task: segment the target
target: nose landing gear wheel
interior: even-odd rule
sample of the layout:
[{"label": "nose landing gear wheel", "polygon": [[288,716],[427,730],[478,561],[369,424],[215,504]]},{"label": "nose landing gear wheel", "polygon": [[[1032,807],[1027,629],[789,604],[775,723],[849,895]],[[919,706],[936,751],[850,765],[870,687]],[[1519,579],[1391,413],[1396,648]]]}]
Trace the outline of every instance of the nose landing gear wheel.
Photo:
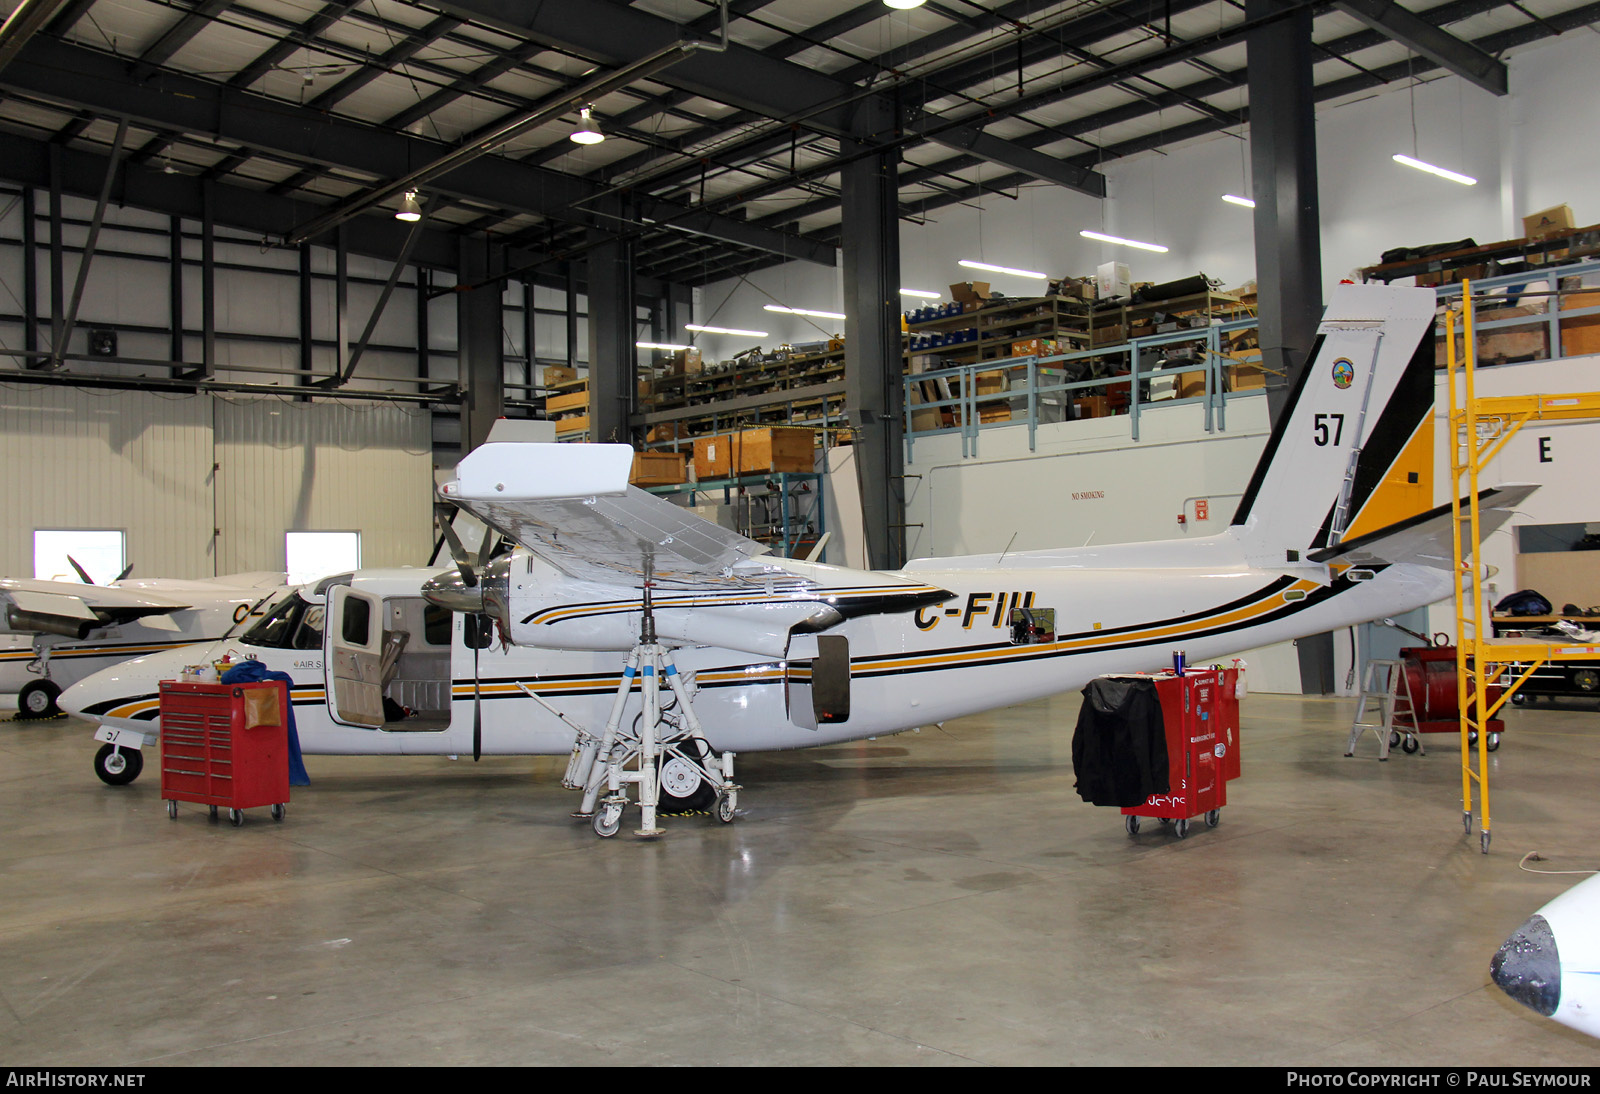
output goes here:
[{"label": "nose landing gear wheel", "polygon": [[116,786],[127,785],[136,779],[142,770],[142,752],[136,749],[121,749],[109,743],[104,745],[97,751],[94,761],[95,774],[107,785]]}]

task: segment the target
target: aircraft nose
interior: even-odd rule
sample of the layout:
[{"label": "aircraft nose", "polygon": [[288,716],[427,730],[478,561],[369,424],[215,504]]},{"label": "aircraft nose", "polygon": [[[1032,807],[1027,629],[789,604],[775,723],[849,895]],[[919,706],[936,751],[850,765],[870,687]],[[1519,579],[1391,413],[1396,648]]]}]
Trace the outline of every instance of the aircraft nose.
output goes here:
[{"label": "aircraft nose", "polygon": [[1559,1007],[1561,996],[1561,963],[1554,932],[1543,916],[1535,914],[1513,933],[1491,959],[1491,979],[1512,998],[1546,1017],[1553,1015]]},{"label": "aircraft nose", "polygon": [[459,568],[439,574],[421,585],[421,595],[431,604],[458,613],[479,613],[483,611],[483,591],[481,581],[476,580],[470,585]]}]

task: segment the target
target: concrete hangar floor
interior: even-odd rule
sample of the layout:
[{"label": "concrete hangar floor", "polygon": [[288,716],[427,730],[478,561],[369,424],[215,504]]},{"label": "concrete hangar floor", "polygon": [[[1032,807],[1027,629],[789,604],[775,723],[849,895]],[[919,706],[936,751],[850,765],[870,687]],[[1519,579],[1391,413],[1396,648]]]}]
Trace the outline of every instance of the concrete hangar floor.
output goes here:
[{"label": "concrete hangar floor", "polygon": [[1600,745],[1593,706],[1510,711],[1503,747],[1493,757],[1494,844],[1487,856],[1462,829],[1454,738],[1428,737],[1429,754],[1378,761],[1370,734],[1352,760],[1342,756],[1354,702],[1252,694],[1243,707],[1243,770],[1216,830],[1197,824],[1183,842],[1149,822],[1131,839],[1117,811],[1085,805],[1073,791],[1069,743],[1079,700],[1075,694],[875,742],[741,759],[741,816],[726,827],[709,817],[679,818],[657,843],[624,835],[603,842],[573,819],[555,759],[307,758],[314,785],[297,791],[281,825],[255,809],[237,830],[190,805],[168,820],[152,765],[134,785],[108,789],[92,775],[90,731],[76,721],[0,724],[0,1059],[11,1065],[676,1065],[937,1064],[1600,1065],[1600,1043],[1535,1016],[1488,983],[1488,961],[1501,941],[1534,910],[1580,878],[1519,871],[1518,858],[1537,848],[1551,869],[1600,866],[1595,787]]}]

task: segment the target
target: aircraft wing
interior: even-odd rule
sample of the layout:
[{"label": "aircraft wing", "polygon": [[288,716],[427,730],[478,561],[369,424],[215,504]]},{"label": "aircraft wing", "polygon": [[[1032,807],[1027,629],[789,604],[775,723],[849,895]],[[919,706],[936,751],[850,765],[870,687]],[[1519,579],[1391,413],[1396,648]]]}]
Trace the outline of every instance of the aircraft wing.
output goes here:
[{"label": "aircraft wing", "polygon": [[60,581],[0,579],[0,605],[4,606],[3,621],[7,629],[19,633],[73,633],[154,616],[166,616],[193,606],[186,601],[140,591]]},{"label": "aircraft wing", "polygon": [[[1396,563],[1416,563],[1446,570],[1454,569],[1452,506],[1447,504],[1412,518],[1357,538],[1322,549],[1307,556],[1313,562],[1334,565],[1344,564],[1356,566]],[[1539,487],[1534,484],[1508,484],[1479,491],[1480,533],[1485,536],[1502,526],[1513,514],[1516,507]],[[1476,547],[1463,539],[1462,556],[1468,558]]]},{"label": "aircraft wing", "polygon": [[[473,451],[458,466],[456,479],[441,486],[441,495],[574,578],[615,583],[620,575],[636,582],[647,576],[664,584],[739,584],[774,569],[749,560],[767,552],[766,546],[706,520],[669,501],[628,485],[634,451],[627,445],[488,442]],[[783,574],[789,584],[797,579]]]}]

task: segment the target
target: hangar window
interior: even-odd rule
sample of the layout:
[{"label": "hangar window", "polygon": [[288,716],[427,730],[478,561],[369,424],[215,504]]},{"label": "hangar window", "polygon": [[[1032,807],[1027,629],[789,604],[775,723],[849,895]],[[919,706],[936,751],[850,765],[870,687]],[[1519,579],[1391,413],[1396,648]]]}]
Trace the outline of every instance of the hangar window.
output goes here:
[{"label": "hangar window", "polygon": [[47,580],[83,581],[72,562],[82,566],[94,584],[107,584],[120,576],[125,564],[125,532],[110,530],[35,530],[34,535],[34,578]]},{"label": "hangar window", "polygon": [[285,536],[285,554],[288,583],[292,585],[304,584],[326,575],[360,569],[360,533],[355,531],[313,532],[288,532]]}]

